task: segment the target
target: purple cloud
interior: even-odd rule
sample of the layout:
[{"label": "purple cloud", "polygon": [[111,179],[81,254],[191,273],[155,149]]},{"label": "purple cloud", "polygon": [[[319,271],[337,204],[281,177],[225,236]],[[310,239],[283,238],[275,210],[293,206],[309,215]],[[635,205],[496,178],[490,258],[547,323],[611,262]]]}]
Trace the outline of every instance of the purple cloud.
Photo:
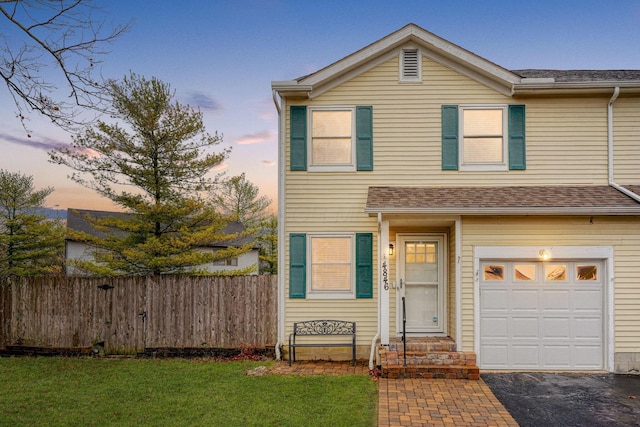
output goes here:
[{"label": "purple cloud", "polygon": [[267,160],[263,160],[260,162],[264,165],[269,166],[275,166],[275,162],[273,161]]},{"label": "purple cloud", "polygon": [[187,99],[188,104],[200,108],[201,110],[214,111],[218,111],[222,110],[222,106],[212,97],[202,92],[191,92]]},{"label": "purple cloud", "polygon": [[270,131],[263,131],[254,134],[250,134],[242,136],[235,141],[235,143],[240,145],[257,144],[267,142],[273,139],[274,133]]},{"label": "purple cloud", "polygon": [[68,146],[69,144],[49,138],[32,138],[29,134],[25,137],[18,137],[4,133],[0,133],[0,140],[15,144],[29,147],[47,151]]}]

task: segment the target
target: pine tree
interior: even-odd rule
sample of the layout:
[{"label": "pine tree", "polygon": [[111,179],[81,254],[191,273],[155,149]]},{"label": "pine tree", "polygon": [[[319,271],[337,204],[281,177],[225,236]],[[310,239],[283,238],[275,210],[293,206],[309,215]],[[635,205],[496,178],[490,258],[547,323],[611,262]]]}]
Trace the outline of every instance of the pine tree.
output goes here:
[{"label": "pine tree", "polygon": [[70,178],[118,204],[127,215],[104,218],[87,218],[100,233],[77,233],[73,237],[99,249],[95,252],[96,262],[80,262],[75,266],[95,274],[123,275],[174,274],[204,274],[203,265],[218,260],[237,256],[249,250],[251,245],[217,251],[202,249],[214,242],[230,240],[241,236],[224,234],[227,219],[207,203],[203,196],[211,191],[218,178],[210,176],[210,171],[228,156],[229,149],[216,153],[211,150],[223,141],[218,134],[211,135],[206,132],[201,112],[173,101],[173,94],[169,86],[155,78],[147,79],[132,73],[120,82],[110,82],[109,87],[114,112],[113,117],[120,122],[112,125],[102,121],[74,138],[73,146],[50,152],[50,161],[65,165],[76,171]]},{"label": "pine tree", "polygon": [[258,237],[256,239],[260,247],[260,273],[277,274],[278,272],[278,233],[277,235],[278,226],[277,215],[271,215],[262,223]]},{"label": "pine tree", "polygon": [[50,187],[38,190],[34,190],[33,177],[11,172],[4,170],[0,170],[0,277],[17,276],[27,276],[58,273],[62,271],[64,247],[64,226],[57,220],[51,220],[41,213],[46,198],[54,190]]}]

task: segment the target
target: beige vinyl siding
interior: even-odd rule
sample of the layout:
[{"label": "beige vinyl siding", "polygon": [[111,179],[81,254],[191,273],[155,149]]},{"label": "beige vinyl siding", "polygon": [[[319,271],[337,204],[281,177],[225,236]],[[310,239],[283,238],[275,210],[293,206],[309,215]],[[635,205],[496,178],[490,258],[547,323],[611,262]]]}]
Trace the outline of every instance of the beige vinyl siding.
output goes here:
[{"label": "beige vinyl siding", "polygon": [[527,169],[533,173],[523,185],[532,184],[532,179],[542,185],[604,185],[608,184],[607,153],[607,99],[565,99],[538,99],[526,101],[527,131]]},{"label": "beige vinyl siding", "polygon": [[620,184],[629,184],[640,185],[640,174],[637,167],[640,163],[640,102],[637,97],[633,98],[621,96],[614,104],[613,108],[614,114],[614,132],[613,136],[614,140],[614,180]]},{"label": "beige vinyl siding", "polygon": [[[300,179],[306,183],[326,180],[329,185],[337,185],[343,190],[348,179],[352,186],[385,185],[485,186],[490,185],[576,185],[607,184],[607,97],[593,98],[571,98],[515,99],[504,96],[477,82],[423,57],[423,83],[399,83],[398,78],[398,59],[394,58],[316,98],[294,104],[335,106],[373,105],[374,168],[372,172],[334,174],[323,173],[321,177],[305,177],[306,173],[290,174],[287,191],[297,191]],[[441,105],[446,104],[518,104],[526,104],[527,130],[527,168],[523,171],[480,172],[441,171]]]},{"label": "beige vinyl siding", "polygon": [[638,217],[499,217],[490,218],[465,217],[463,221],[462,271],[463,301],[462,325],[463,331],[463,350],[469,351],[473,350],[474,335],[473,298],[474,292],[473,247],[489,245],[521,246],[538,245],[546,247],[574,245],[579,246],[614,246],[615,291],[614,312],[614,334],[615,352],[640,352],[638,341],[640,334],[640,291],[638,271],[638,261],[640,257],[640,230]]}]

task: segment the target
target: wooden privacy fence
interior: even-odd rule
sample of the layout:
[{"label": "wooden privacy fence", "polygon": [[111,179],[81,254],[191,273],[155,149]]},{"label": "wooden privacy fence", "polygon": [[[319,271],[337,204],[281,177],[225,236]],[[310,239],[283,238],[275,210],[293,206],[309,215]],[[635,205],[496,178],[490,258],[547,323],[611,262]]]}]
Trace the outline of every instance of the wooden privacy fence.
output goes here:
[{"label": "wooden privacy fence", "polygon": [[23,278],[0,282],[0,348],[13,345],[62,348],[91,347],[103,342],[105,352],[109,354],[136,354],[148,348],[230,348],[275,346],[277,339],[277,276],[253,276],[216,277],[164,276],[108,278],[56,277]]}]

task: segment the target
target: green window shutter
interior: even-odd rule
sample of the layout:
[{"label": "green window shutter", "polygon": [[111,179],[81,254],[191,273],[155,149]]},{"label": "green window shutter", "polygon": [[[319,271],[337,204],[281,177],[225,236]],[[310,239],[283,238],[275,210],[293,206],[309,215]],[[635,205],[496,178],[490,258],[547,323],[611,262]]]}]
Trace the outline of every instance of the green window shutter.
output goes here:
[{"label": "green window shutter", "polygon": [[373,237],[372,233],[356,233],[356,298],[373,298]]},{"label": "green window shutter", "polygon": [[459,151],[458,124],[458,105],[441,105],[442,115],[442,170],[458,170]]},{"label": "green window shutter", "polygon": [[508,110],[508,139],[509,161],[509,170],[526,170],[526,154],[525,131],[525,105],[509,105]]},{"label": "green window shutter", "polygon": [[373,170],[373,153],[372,108],[371,106],[358,106],[356,109],[356,149],[357,171],[369,171]]},{"label": "green window shutter", "polygon": [[290,169],[293,171],[305,171],[307,168],[307,110],[306,106],[290,106]]},{"label": "green window shutter", "polygon": [[306,234],[302,233],[298,234],[290,234],[289,259],[290,264],[289,275],[289,298],[306,298]]}]

